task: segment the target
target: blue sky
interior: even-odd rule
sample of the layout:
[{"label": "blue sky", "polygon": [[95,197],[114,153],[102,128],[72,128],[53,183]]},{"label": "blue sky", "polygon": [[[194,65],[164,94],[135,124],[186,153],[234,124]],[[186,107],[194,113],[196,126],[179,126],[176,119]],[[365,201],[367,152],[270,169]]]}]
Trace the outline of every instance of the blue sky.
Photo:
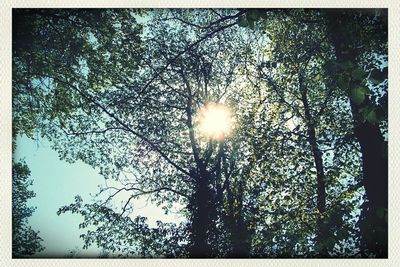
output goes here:
[{"label": "blue sky", "polygon": [[[34,181],[30,189],[36,193],[36,197],[29,200],[28,205],[38,207],[29,220],[29,222],[33,229],[40,231],[40,235],[44,241],[41,243],[47,248],[34,256],[41,257],[62,257],[66,255],[71,251],[78,251],[78,256],[97,256],[101,249],[94,247],[89,248],[89,250],[82,250],[83,242],[79,237],[80,234],[84,233],[84,229],[79,229],[78,224],[83,221],[79,215],[68,213],[57,216],[56,212],[60,207],[74,202],[74,196],[81,195],[84,201],[90,201],[92,198],[91,194],[95,194],[98,190],[98,185],[104,185],[104,178],[94,169],[90,166],[80,161],[70,164],[64,161],[59,160],[58,153],[52,150],[48,141],[44,140],[32,140],[25,137],[19,137],[17,140],[17,148],[13,158],[18,159],[24,159],[31,171],[31,177]],[[150,226],[155,225],[155,220],[161,220],[165,222],[178,222],[183,219],[174,214],[164,215],[162,209],[151,204],[146,203],[145,199],[140,199],[135,203],[137,208],[133,215],[140,215],[148,217]]]},{"label": "blue sky", "polygon": [[[57,153],[50,148],[50,144],[45,141],[35,141],[24,137],[17,139],[17,148],[14,157],[24,159],[31,171],[31,177],[34,181],[30,189],[36,193],[36,197],[31,199],[27,204],[38,207],[29,221],[34,230],[40,230],[40,235],[44,240],[43,245],[47,248],[36,256],[62,256],[67,254],[71,250],[80,249],[83,245],[83,241],[78,238],[83,229],[78,229],[78,225],[81,221],[80,215],[65,214],[57,216],[56,212],[62,206],[74,202],[74,196],[78,194],[82,196],[84,200],[90,199],[90,193],[94,193],[98,184],[101,184],[102,178],[96,171],[89,166],[81,162],[70,164],[59,160]],[[88,254],[98,253],[99,249],[91,249]]]}]

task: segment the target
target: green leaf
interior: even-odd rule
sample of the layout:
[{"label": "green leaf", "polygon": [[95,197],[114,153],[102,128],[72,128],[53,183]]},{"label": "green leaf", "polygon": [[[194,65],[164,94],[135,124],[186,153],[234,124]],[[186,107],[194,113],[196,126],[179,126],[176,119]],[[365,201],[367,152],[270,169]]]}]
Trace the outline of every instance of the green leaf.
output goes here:
[{"label": "green leaf", "polygon": [[359,80],[359,81],[363,80],[363,77],[364,79],[366,73],[360,68],[357,68],[352,71],[352,76],[355,80]]},{"label": "green leaf", "polygon": [[255,29],[255,24],[253,20],[249,20],[248,23],[248,27],[253,30]]},{"label": "green leaf", "polygon": [[377,109],[373,107],[367,107],[360,109],[360,113],[365,121],[367,121],[373,124],[379,123],[382,117],[380,116],[379,115]]},{"label": "green leaf", "polygon": [[337,81],[337,83],[340,89],[345,90],[348,85],[348,82],[346,78],[342,75],[340,76],[339,77]]},{"label": "green leaf", "polygon": [[370,89],[368,87],[364,86],[360,86],[356,88],[360,88],[358,89],[360,90],[365,94],[367,95],[371,93]]},{"label": "green leaf", "polygon": [[238,25],[241,27],[247,27],[248,25],[247,19],[246,18],[242,16],[243,17],[239,17],[238,20]]},{"label": "green leaf", "polygon": [[375,111],[376,110],[373,110],[369,112],[365,118],[368,121],[372,124],[376,124],[379,123],[380,120],[379,119]]},{"label": "green leaf", "polygon": [[260,18],[260,14],[258,10],[251,10],[246,13],[247,20],[252,21],[256,21]]},{"label": "green leaf", "polygon": [[360,86],[355,88],[354,88],[350,90],[350,97],[353,102],[357,105],[359,105],[363,102],[365,98],[367,93],[368,93],[368,89],[365,87]]}]

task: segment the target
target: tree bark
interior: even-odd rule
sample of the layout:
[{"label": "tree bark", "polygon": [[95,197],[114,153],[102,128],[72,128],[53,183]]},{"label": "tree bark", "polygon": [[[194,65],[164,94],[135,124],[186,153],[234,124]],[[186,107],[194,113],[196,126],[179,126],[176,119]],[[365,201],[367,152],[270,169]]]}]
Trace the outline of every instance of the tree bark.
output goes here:
[{"label": "tree bark", "polygon": [[194,258],[209,258],[213,256],[212,247],[209,241],[210,229],[213,223],[212,216],[212,212],[215,208],[213,204],[213,195],[209,187],[211,177],[208,171],[204,170],[194,170],[190,172],[195,181],[195,185],[194,192],[190,200],[189,207],[188,207],[191,212],[191,219],[189,251],[189,257]]},{"label": "tree bark", "polygon": [[[229,182],[226,189],[227,195],[228,209],[228,213],[226,221],[230,232],[231,251],[227,257],[234,258],[248,258],[250,255],[250,249],[249,232],[246,225],[243,215],[243,203],[242,199],[243,189],[241,184],[239,184],[239,190],[238,194],[233,194],[232,190]],[[235,198],[237,202],[235,206]]]},{"label": "tree bark", "polygon": [[[372,124],[361,117],[360,112],[362,108],[372,104],[370,99],[366,97],[363,103],[358,105],[350,99],[351,109],[353,117],[354,133],[361,147],[362,159],[362,182],[365,189],[367,200],[364,204],[360,220],[361,240],[361,249],[364,256],[367,256],[372,253],[377,257],[387,257],[388,253],[387,249],[388,243],[387,223],[383,214],[387,212],[388,204],[388,162],[384,152],[387,145],[377,124]],[[358,50],[355,49],[350,39],[359,38],[352,32],[348,31],[356,26],[354,26],[355,21],[350,18],[351,14],[332,12],[326,13],[329,37],[335,50],[336,59],[339,64],[350,62],[357,66]],[[352,81],[349,88],[353,88],[359,84]]]}]

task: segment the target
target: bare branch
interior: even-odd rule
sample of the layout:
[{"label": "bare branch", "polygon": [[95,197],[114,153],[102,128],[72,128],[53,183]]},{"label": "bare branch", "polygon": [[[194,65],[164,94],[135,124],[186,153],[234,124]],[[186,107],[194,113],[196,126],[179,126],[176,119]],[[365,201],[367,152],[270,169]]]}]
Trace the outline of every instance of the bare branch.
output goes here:
[{"label": "bare branch", "polygon": [[171,192],[186,198],[189,199],[189,196],[183,193],[173,189],[166,187],[162,187],[147,191],[135,187],[127,188],[126,187],[118,188],[110,186],[102,190],[100,193],[106,191],[106,190],[115,189],[116,191],[107,198],[102,204],[103,205],[110,201],[113,198],[119,193],[123,191],[136,191],[139,193],[132,194],[125,203],[119,216],[120,218],[126,211],[128,206],[132,199],[136,198],[143,195],[147,195],[163,191],[166,191]]}]

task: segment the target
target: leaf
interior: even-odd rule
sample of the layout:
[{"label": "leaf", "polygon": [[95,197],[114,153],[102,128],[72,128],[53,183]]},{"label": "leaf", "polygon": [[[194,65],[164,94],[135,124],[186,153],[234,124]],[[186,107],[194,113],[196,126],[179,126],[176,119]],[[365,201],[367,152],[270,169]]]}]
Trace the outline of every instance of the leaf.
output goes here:
[{"label": "leaf", "polygon": [[353,102],[357,105],[359,105],[363,102],[365,98],[367,93],[369,92],[368,88],[360,86],[355,88],[354,88],[350,90],[350,97]]},{"label": "leaf", "polygon": [[258,10],[259,16],[264,19],[267,19],[268,17],[267,12],[263,10]]},{"label": "leaf", "polygon": [[348,82],[346,78],[343,75],[339,76],[339,77],[337,81],[337,85],[338,83],[339,88],[345,90],[348,85]]},{"label": "leaf", "polygon": [[382,81],[377,80],[370,77],[369,80],[372,84],[377,85],[381,83]]},{"label": "leaf", "polygon": [[374,84],[378,84],[382,82],[387,78],[388,73],[388,69],[387,67],[382,70],[375,69],[371,72],[369,80],[370,79]]},{"label": "leaf", "polygon": [[379,119],[375,111],[376,110],[373,110],[369,112],[365,118],[368,121],[372,124],[376,124],[379,123],[380,120]]},{"label": "leaf", "polygon": [[360,114],[362,115],[363,119],[363,121],[367,121],[373,124],[379,123],[379,122],[382,118],[382,116],[379,116],[377,109],[373,107],[366,107],[360,109]]},{"label": "leaf", "polygon": [[360,68],[357,68],[352,71],[352,76],[355,80],[359,80],[359,81],[363,80],[364,76],[365,78],[366,73]]},{"label": "leaf", "polygon": [[255,29],[255,24],[253,20],[249,20],[248,23],[248,27],[253,30]]},{"label": "leaf", "polygon": [[238,20],[238,25],[241,27],[247,27],[248,25],[247,19],[246,18],[242,16],[243,17],[239,17]]},{"label": "leaf", "polygon": [[249,11],[246,14],[247,19],[250,21],[257,21],[260,17],[261,16],[259,11],[254,9]]}]

